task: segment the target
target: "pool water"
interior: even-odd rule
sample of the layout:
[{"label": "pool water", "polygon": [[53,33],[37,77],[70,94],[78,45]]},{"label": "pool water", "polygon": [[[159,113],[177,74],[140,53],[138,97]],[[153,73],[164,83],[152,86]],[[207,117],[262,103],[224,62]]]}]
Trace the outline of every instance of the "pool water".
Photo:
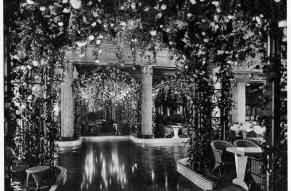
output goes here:
[{"label": "pool water", "polygon": [[100,190],[113,191],[125,190],[132,191],[155,190],[199,190],[196,186],[186,179],[176,171],[176,163],[178,159],[186,157],[187,153],[187,148],[182,146],[154,147],[137,144],[133,143],[128,140],[106,140],[108,141],[88,142],[84,142],[80,150],[59,153],[57,164],[65,167],[68,171],[68,178],[65,186],[65,190],[75,191],[79,191],[83,190],[88,191],[96,191]]}]

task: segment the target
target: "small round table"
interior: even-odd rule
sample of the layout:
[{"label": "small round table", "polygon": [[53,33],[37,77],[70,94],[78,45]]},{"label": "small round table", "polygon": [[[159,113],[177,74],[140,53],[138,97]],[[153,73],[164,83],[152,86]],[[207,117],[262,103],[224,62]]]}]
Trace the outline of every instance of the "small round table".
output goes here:
[{"label": "small round table", "polygon": [[26,186],[28,189],[28,183],[30,175],[32,175],[33,178],[36,184],[36,189],[39,190],[39,185],[42,179],[45,174],[50,168],[49,166],[36,166],[26,169],[27,175]]}]

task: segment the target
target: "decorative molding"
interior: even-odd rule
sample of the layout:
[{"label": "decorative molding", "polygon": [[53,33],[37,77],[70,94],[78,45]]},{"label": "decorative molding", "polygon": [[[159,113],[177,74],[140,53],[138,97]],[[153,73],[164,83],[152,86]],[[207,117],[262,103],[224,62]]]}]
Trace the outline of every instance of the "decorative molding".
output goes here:
[{"label": "decorative molding", "polygon": [[247,81],[238,81],[237,83],[237,87],[245,87],[247,83]]},{"label": "decorative molding", "polygon": [[151,65],[147,65],[142,67],[142,72],[143,74],[150,73],[152,76],[153,72],[153,67]]},{"label": "decorative molding", "polygon": [[103,141],[108,140],[106,141],[111,140],[130,140],[130,136],[83,136],[79,139],[82,139],[82,141],[95,142]]},{"label": "decorative molding", "polygon": [[[120,50],[121,47],[117,45],[113,43],[104,43],[100,45],[100,48],[97,48],[93,45],[89,45],[85,47],[79,48],[72,48],[67,51],[66,56],[67,61],[72,62],[76,64],[82,64],[109,65],[115,65],[119,63],[125,65],[129,66],[133,65],[133,60],[131,51],[129,47],[124,47]],[[157,62],[155,66],[156,67],[176,68],[175,60],[172,57],[168,49],[162,49],[157,52]],[[152,55],[150,52],[146,52],[143,54],[140,52],[136,52],[136,65],[144,65],[152,60],[153,61]],[[99,63],[96,63],[96,57],[93,53],[97,51],[98,53],[98,57]],[[101,49],[102,53],[99,52],[99,49]],[[119,51],[118,48],[119,47]]]}]

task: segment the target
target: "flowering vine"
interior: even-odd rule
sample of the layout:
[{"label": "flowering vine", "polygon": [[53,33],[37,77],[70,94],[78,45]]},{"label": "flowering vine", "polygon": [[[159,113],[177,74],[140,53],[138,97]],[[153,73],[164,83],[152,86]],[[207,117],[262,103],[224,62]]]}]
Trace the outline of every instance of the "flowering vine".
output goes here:
[{"label": "flowering vine", "polygon": [[118,69],[110,67],[102,67],[104,68],[99,68],[85,74],[81,75],[80,86],[78,90],[78,93],[81,100],[85,101],[89,111],[97,111],[109,107],[113,105],[117,105],[122,109],[120,109],[123,122],[127,124],[131,127],[137,124],[138,117],[138,113],[137,107],[139,98],[139,94],[137,92],[139,86],[132,77],[128,74],[123,72]]},{"label": "flowering vine", "polygon": [[[228,119],[230,108],[231,95],[230,91],[233,80],[232,66],[240,63],[248,54],[256,54],[266,44],[259,41],[266,36],[266,31],[271,32],[277,28],[278,21],[286,19],[286,1],[282,0],[254,1],[221,1],[205,0],[157,1],[151,0],[147,1],[135,0],[122,1],[62,0],[50,1],[28,0],[24,2],[12,2],[13,12],[9,17],[14,22],[9,23],[9,65],[12,69],[12,79],[14,95],[8,95],[14,97],[10,107],[11,113],[8,124],[14,124],[16,115],[23,119],[23,125],[18,125],[22,130],[17,132],[25,132],[18,141],[26,141],[23,137],[36,137],[38,146],[34,147],[32,141],[28,140],[28,148],[21,148],[19,153],[30,155],[38,161],[35,163],[52,163],[53,158],[55,131],[52,108],[54,97],[53,90],[55,67],[56,63],[62,63],[65,48],[77,46],[84,47],[88,44],[94,44],[98,46],[103,38],[115,38],[121,31],[130,33],[130,40],[134,38],[135,46],[143,50],[142,52],[152,52],[154,60],[149,60],[151,64],[156,64],[156,57],[157,43],[175,50],[177,54],[179,69],[176,77],[187,87],[187,99],[192,103],[187,125],[189,127],[190,145],[189,155],[191,166],[198,170],[208,165],[204,158],[209,155],[209,144],[213,136],[211,117],[211,112],[216,103],[212,103],[214,92],[213,79],[217,78],[218,82],[222,83],[218,106],[222,115],[221,125],[227,132]],[[275,105],[281,105],[280,85],[282,68],[280,64],[282,55],[277,54],[269,59],[270,63],[276,74],[275,81],[278,86],[276,90],[278,97]],[[38,129],[32,127],[34,122],[41,123],[46,131],[44,135],[38,136]],[[278,124],[281,114],[280,109],[276,109],[276,124],[279,130]],[[216,76],[212,74],[212,68],[219,67],[220,69]],[[34,73],[41,73],[40,79],[35,79]],[[38,158],[38,152],[43,153],[44,159]],[[41,91],[46,93],[44,97],[39,97]],[[42,110],[41,114],[33,112],[33,106],[36,112]],[[29,149],[39,150],[31,153]],[[278,142],[280,136],[276,136],[276,142]],[[132,54],[136,54],[133,47]],[[40,85],[31,85],[38,82]]]}]

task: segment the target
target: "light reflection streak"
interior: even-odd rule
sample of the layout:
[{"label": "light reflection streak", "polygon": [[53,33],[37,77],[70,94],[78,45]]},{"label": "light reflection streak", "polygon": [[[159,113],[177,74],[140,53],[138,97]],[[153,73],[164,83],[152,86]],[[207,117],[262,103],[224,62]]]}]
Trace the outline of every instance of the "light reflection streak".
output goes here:
[{"label": "light reflection streak", "polygon": [[[172,147],[149,147],[146,145],[143,149],[141,145],[131,145],[127,142],[111,141],[103,141],[105,142],[91,143],[87,143],[83,149],[76,154],[72,152],[60,155],[60,164],[65,166],[72,171],[67,186],[68,190],[85,191],[105,191],[114,190],[119,191],[126,190],[130,191],[141,190],[162,190],[166,191],[171,190],[178,190],[181,188],[184,190],[190,190],[191,184],[183,182],[181,183],[175,170],[176,164],[175,162],[176,156],[185,156],[184,151],[187,149],[182,148],[177,151]],[[61,161],[62,156],[65,160]]]},{"label": "light reflection streak", "polygon": [[[85,161],[82,179],[81,186],[81,190],[91,190],[90,186],[97,183],[93,182],[96,181],[100,181],[99,188],[101,190],[108,190],[108,186],[112,184],[113,182],[117,182],[123,190],[127,186],[128,182],[125,164],[120,160],[118,155],[117,148],[113,148],[111,152],[111,159],[110,156],[104,155],[101,151],[99,157],[95,155],[94,149],[90,148],[87,153],[85,157]],[[131,166],[135,169],[137,165]]]},{"label": "light reflection streak", "polygon": [[85,161],[85,165],[83,173],[83,179],[81,185],[81,191],[85,186],[87,190],[89,186],[90,183],[91,185],[94,175],[95,177],[96,170],[96,166],[94,161],[95,158],[94,153],[92,149],[91,148],[86,156]]},{"label": "light reflection streak", "polygon": [[101,158],[102,166],[101,171],[101,175],[103,182],[104,185],[107,190],[108,187],[108,182],[107,178],[108,178],[107,174],[106,165],[106,160],[102,159]]},{"label": "light reflection streak", "polygon": [[112,159],[110,167],[111,167],[110,172],[111,177],[115,177],[116,178],[118,183],[120,184],[122,188],[126,186],[127,184],[127,176],[125,170],[125,166],[123,162],[121,165],[119,158],[118,159],[117,149],[115,148],[114,150],[113,148],[111,158]]}]

